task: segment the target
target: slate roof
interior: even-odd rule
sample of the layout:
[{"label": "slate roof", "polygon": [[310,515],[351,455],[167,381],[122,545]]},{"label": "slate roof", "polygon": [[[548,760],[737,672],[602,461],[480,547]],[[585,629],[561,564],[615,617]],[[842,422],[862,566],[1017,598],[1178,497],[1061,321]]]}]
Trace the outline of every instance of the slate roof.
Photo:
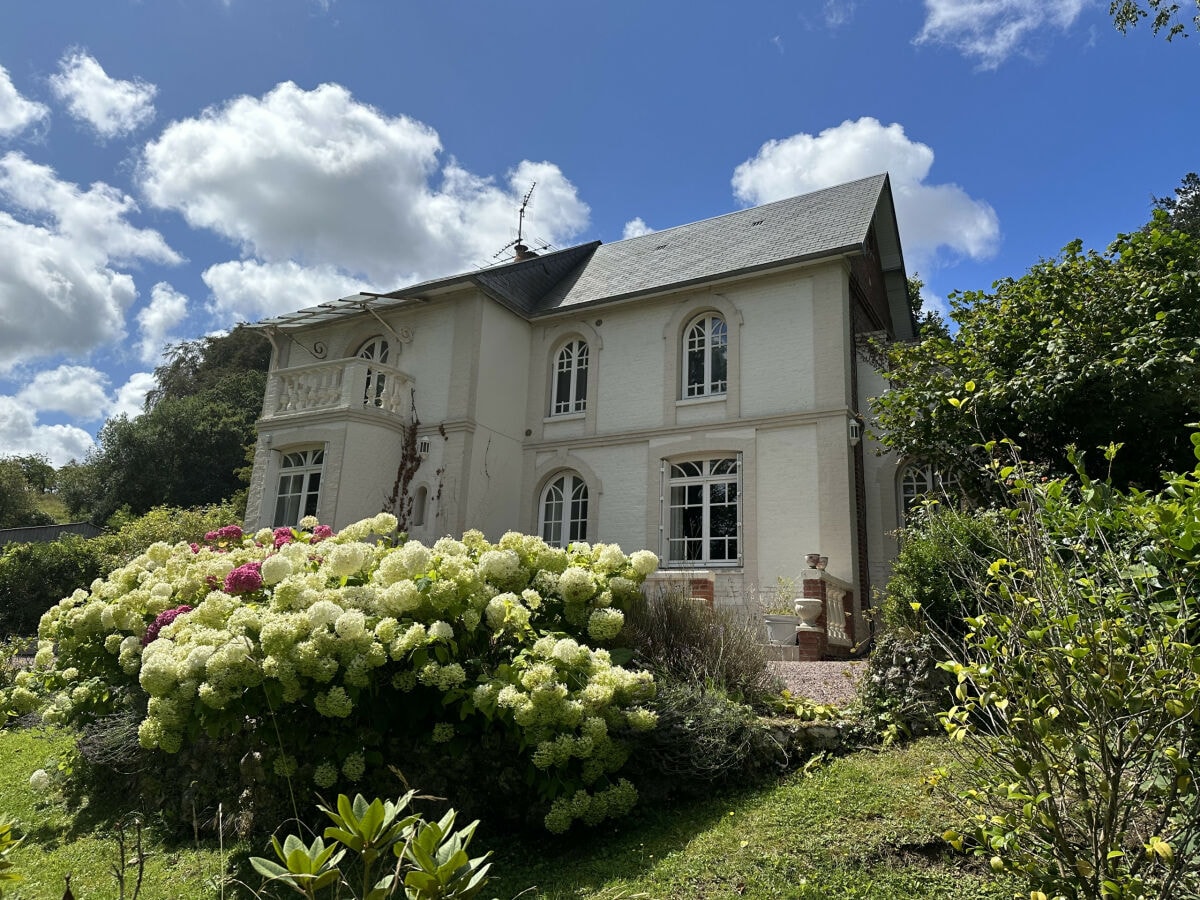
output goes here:
[{"label": "slate roof", "polygon": [[474,284],[498,302],[528,319],[548,315],[568,308],[625,299],[700,282],[845,253],[861,252],[886,195],[886,234],[878,234],[887,270],[888,247],[893,246],[891,270],[903,273],[887,176],[881,174],[803,195],[608,244],[597,241],[519,261],[408,286],[386,294],[360,294],[260,322],[260,326],[296,327],[315,324],[362,310],[366,303],[381,311],[390,306],[427,298],[432,291]]}]

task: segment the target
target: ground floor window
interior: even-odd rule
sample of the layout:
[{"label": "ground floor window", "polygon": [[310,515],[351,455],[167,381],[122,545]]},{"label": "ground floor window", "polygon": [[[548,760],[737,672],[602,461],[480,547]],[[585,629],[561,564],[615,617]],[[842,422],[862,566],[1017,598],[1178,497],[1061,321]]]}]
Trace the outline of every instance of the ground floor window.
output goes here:
[{"label": "ground floor window", "polygon": [[903,524],[910,516],[913,510],[927,499],[944,500],[958,496],[959,483],[954,476],[945,474],[929,464],[914,463],[907,466],[901,471],[900,484],[901,518]]},{"label": "ground floor window", "polygon": [[740,558],[741,495],[739,458],[735,457],[716,458],[669,463],[668,485],[667,560],[673,563],[737,563]]},{"label": "ground floor window", "polygon": [[540,506],[540,532],[543,539],[552,546],[565,547],[574,542],[586,541],[589,497],[586,483],[577,473],[566,473],[550,481],[543,491]]},{"label": "ground floor window", "polygon": [[277,499],[273,524],[277,526],[295,526],[305,516],[315,516],[317,512],[323,463],[323,448],[283,453],[282,457]]}]

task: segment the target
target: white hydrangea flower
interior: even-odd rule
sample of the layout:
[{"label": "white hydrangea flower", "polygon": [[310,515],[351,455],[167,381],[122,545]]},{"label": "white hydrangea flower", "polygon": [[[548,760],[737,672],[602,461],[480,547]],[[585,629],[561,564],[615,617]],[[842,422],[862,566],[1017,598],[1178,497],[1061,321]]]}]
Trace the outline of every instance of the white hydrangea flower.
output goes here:
[{"label": "white hydrangea flower", "polygon": [[310,606],[307,611],[308,619],[313,626],[318,628],[322,626],[333,625],[344,611],[342,607],[328,600],[319,600]]},{"label": "white hydrangea flower", "polygon": [[656,554],[648,550],[639,550],[630,555],[630,563],[632,568],[636,574],[644,578],[658,569],[659,565],[659,560]]},{"label": "white hydrangea flower", "polygon": [[260,574],[264,584],[269,586],[278,584],[292,574],[294,570],[291,560],[284,554],[273,554],[265,559],[261,565]]},{"label": "white hydrangea flower", "polygon": [[596,582],[592,573],[586,569],[576,566],[567,568],[558,578],[558,591],[567,602],[580,602],[589,598],[596,592]]},{"label": "white hydrangea flower", "polygon": [[452,626],[446,622],[439,620],[430,625],[428,631],[430,637],[443,640],[451,640],[455,634]]},{"label": "white hydrangea flower", "polygon": [[359,572],[372,555],[372,549],[367,544],[357,543],[344,543],[335,545],[325,561],[325,567],[336,577],[348,577]]}]

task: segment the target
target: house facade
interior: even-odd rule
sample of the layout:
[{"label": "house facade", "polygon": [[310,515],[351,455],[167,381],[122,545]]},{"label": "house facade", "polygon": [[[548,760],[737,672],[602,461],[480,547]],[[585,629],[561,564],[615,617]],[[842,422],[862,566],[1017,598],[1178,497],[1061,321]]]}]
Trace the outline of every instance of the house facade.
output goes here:
[{"label": "house facade", "polygon": [[[360,294],[260,323],[274,346],[247,510],[248,528],[291,524],[310,514],[337,528],[385,509],[397,511],[411,537],[428,542],[475,527],[494,540],[509,529],[537,533],[554,544],[598,540],[658,552],[663,567],[658,579],[687,581],[687,590],[723,605],[749,605],[775,593],[832,592],[823,625],[833,650],[862,637],[864,600],[893,557],[900,493],[894,461],[876,456],[861,436],[861,411],[883,384],[855,350],[868,332],[909,340],[914,332],[889,178],[880,176],[611,244],[591,243],[539,256],[518,247],[517,261],[377,295]],[[818,578],[806,561],[808,553],[829,557]]]}]

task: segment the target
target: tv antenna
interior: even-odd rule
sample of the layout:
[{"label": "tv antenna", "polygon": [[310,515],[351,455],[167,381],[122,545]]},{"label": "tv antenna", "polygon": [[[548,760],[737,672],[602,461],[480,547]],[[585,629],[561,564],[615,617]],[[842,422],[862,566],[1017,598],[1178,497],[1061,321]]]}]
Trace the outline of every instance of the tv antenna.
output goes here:
[{"label": "tv antenna", "polygon": [[534,251],[530,251],[523,241],[523,224],[527,209],[537,182],[533,182],[523,198],[519,210],[518,230],[516,238],[506,244],[491,257],[496,260],[511,248],[516,248],[516,257],[517,261],[537,255]]}]

